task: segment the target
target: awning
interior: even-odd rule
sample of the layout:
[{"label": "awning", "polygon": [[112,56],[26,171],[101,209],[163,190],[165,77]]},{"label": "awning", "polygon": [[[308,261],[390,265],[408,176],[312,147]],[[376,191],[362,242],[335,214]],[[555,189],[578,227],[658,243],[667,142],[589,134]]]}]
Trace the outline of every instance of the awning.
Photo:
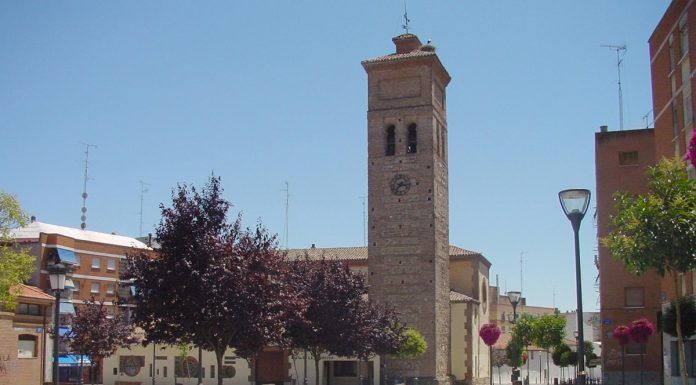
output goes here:
[{"label": "awning", "polygon": [[60,314],[67,314],[74,315],[76,314],[75,309],[73,304],[69,302],[65,302],[61,301],[59,310]]},{"label": "awning", "polygon": [[63,337],[68,333],[72,330],[71,329],[70,327],[62,326],[60,327],[59,328],[59,333],[58,331],[59,336]]},{"label": "awning", "polygon": [[60,367],[65,367],[78,366],[82,363],[83,366],[89,366],[91,363],[89,356],[84,355],[80,355],[60,354],[58,361]]},{"label": "awning", "polygon": [[64,263],[73,264],[77,264],[77,258],[74,252],[73,251],[61,248],[56,248],[60,262]]},{"label": "awning", "polygon": [[70,290],[74,289],[75,287],[73,280],[69,278],[66,278],[65,281],[64,288]]}]

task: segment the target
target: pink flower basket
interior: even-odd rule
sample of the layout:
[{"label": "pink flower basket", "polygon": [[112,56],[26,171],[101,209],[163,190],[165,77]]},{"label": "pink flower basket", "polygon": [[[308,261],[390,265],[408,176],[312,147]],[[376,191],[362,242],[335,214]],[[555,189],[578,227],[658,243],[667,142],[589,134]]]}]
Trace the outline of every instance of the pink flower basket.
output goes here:
[{"label": "pink flower basket", "polygon": [[614,338],[618,341],[621,346],[623,346],[627,345],[630,341],[631,337],[630,338],[630,333],[631,329],[627,326],[623,325],[619,325],[614,329],[613,334],[613,338]]},{"label": "pink flower basket", "polygon": [[655,328],[653,324],[647,319],[643,317],[632,322],[630,330],[630,335],[632,340],[638,343],[643,344],[647,343],[648,339],[655,332]]},{"label": "pink flower basket", "polygon": [[496,324],[492,324],[488,323],[490,324],[485,324],[481,327],[479,331],[479,335],[483,340],[485,344],[489,346],[493,346],[497,341],[501,334],[500,328]]},{"label": "pink flower basket", "polygon": [[685,159],[691,163],[695,168],[696,166],[696,130],[694,130],[686,153]]}]

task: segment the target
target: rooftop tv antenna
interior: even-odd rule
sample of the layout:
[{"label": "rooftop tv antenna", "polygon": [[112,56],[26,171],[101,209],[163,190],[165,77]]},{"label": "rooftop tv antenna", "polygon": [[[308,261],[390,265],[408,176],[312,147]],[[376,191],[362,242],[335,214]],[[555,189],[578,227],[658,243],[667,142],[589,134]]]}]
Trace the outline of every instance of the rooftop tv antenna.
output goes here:
[{"label": "rooftop tv antenna", "polygon": [[140,209],[139,214],[140,218],[139,229],[139,236],[141,236],[142,238],[143,232],[143,208],[144,194],[148,192],[149,190],[145,187],[151,185],[141,180],[139,181],[140,187]]},{"label": "rooftop tv antenna", "polygon": [[86,214],[87,210],[86,205],[86,200],[88,196],[87,189],[87,183],[90,178],[88,174],[89,155],[89,151],[90,147],[97,148],[97,145],[81,142],[79,143],[85,146],[84,176],[83,181],[83,189],[82,198],[83,202],[81,210],[81,229],[85,230],[87,225],[86,226],[86,221],[87,217]]},{"label": "rooftop tv antenna", "polygon": [[288,250],[289,248],[289,196],[290,198],[289,189],[289,184],[286,180],[284,189],[281,190],[285,192],[285,214],[284,229],[284,233],[285,249]]},{"label": "rooftop tv antenna", "polygon": [[410,33],[409,32],[409,24],[410,20],[407,15],[407,7],[406,0],[404,0],[404,15],[403,13],[404,20],[404,24],[402,25],[402,29],[404,29],[406,34]]},{"label": "rooftop tv antenna", "polygon": [[650,123],[649,120],[650,114],[651,114],[653,110],[651,108],[644,116],[643,114],[643,119],[645,123],[645,128],[649,128]]},{"label": "rooftop tv antenna", "polygon": [[621,65],[623,61],[622,56],[627,50],[626,44],[620,46],[616,45],[601,45],[601,47],[608,48],[616,51],[617,62],[618,82],[617,81],[618,87],[619,111],[620,130],[623,130],[624,126],[623,109],[623,96],[622,92],[621,71]]}]

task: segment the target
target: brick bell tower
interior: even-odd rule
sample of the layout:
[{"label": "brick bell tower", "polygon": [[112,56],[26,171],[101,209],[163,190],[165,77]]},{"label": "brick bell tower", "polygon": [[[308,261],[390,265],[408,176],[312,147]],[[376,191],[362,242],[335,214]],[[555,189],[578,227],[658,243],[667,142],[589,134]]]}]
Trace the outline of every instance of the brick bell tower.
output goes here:
[{"label": "brick bell tower", "polygon": [[445,89],[451,79],[431,45],[423,45],[414,34],[403,34],[392,39],[396,47],[396,53],[363,61],[362,64],[368,75],[368,172],[369,208],[368,257],[370,296],[379,302],[385,301],[394,306],[407,326],[417,328],[425,337],[428,344],[427,352],[417,360],[386,360],[386,372],[389,377],[418,377],[419,383],[450,384],[450,374],[449,229],[446,104]]}]

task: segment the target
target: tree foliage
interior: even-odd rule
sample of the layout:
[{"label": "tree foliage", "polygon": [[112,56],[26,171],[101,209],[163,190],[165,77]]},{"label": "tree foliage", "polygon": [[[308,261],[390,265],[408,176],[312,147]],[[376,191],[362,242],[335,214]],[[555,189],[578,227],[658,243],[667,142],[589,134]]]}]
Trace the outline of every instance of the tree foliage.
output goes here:
[{"label": "tree foliage", "polygon": [[668,273],[683,273],[696,268],[696,181],[688,178],[685,163],[677,159],[663,159],[657,166],[648,168],[648,194],[634,196],[620,192],[615,194],[617,214],[612,217],[613,231],[602,240],[614,257],[624,263],[629,271],[640,274],[652,268],[661,275]]},{"label": "tree foliage", "polygon": [[680,307],[681,319],[681,337],[685,340],[696,334],[696,302],[693,296],[685,296],[672,301],[664,313],[662,319],[661,326],[664,332],[674,337],[677,337],[676,322],[676,307],[678,302]]},{"label": "tree foliage", "polygon": [[[113,315],[109,315],[103,301],[95,301],[93,296],[77,309],[77,313],[72,319],[71,329],[65,336],[69,343],[71,352],[89,356],[92,367],[99,360],[111,356],[118,348],[130,345],[133,341],[133,328],[124,317],[117,312]],[[94,376],[92,375],[92,383],[94,383]]]},{"label": "tree foliage", "polygon": [[505,354],[507,359],[507,363],[512,367],[518,367],[522,365],[522,361],[523,345],[516,338],[512,338],[508,344],[505,350]]},{"label": "tree foliage", "polygon": [[423,335],[415,328],[407,328],[403,334],[404,339],[403,346],[394,355],[395,357],[403,359],[411,359],[419,357],[427,351],[427,343]]},{"label": "tree foliage", "polygon": [[23,226],[27,224],[27,218],[22,210],[19,202],[13,195],[0,191],[0,308],[5,308],[9,310],[13,310],[16,304],[16,297],[19,292],[19,285],[28,279],[34,269],[34,262],[35,258],[27,252],[19,248],[11,238],[10,233],[11,229]]},{"label": "tree foliage", "polygon": [[[628,271],[639,274],[652,269],[662,276],[667,273],[672,276],[677,292],[677,298],[682,296],[679,275],[696,268],[696,181],[688,178],[685,161],[676,158],[661,160],[657,165],[648,169],[648,194],[634,196],[623,193],[615,193],[615,199],[617,214],[612,217],[613,232],[601,240],[616,259],[624,263]],[[688,375],[686,371],[686,358],[684,353],[683,336],[678,336],[681,378],[684,385],[688,384]],[[680,307],[676,307],[677,334],[681,334],[680,321]]]},{"label": "tree foliage", "polygon": [[364,359],[373,354],[393,354],[400,350],[404,343],[404,328],[398,319],[393,309],[387,306],[377,306],[367,299],[368,290],[363,276],[350,270],[345,262],[323,258],[315,261],[306,257],[293,261],[290,265],[291,276],[299,296],[306,301],[306,309],[300,316],[289,319],[287,331],[293,347],[307,350],[314,359],[317,384],[320,379],[319,375],[319,362],[323,354],[328,353],[345,357],[356,356]]},{"label": "tree foliage", "polygon": [[[230,223],[227,215],[231,204],[223,198],[220,178],[212,177],[200,192],[194,187],[181,185],[173,192],[171,206],[161,205],[162,218],[155,232],[162,249],[153,257],[141,252],[129,254],[123,278],[133,283],[135,304],[134,321],[146,330],[150,342],[172,343],[185,342],[216,352],[217,367],[222,367],[222,358],[227,348],[235,348],[240,356],[251,360],[266,345],[284,343],[286,319],[303,311],[302,299],[287,281],[288,269],[283,257],[277,250],[275,237],[268,234],[261,224],[252,229],[242,229],[240,216]],[[218,376],[218,384],[222,385],[222,378]]]},{"label": "tree foliage", "polygon": [[548,350],[562,343],[565,334],[566,318],[557,314],[545,314],[535,319],[533,323],[533,334],[532,343],[541,348]]},{"label": "tree foliage", "polygon": [[514,324],[512,330],[512,339],[518,341],[522,347],[526,348],[533,344],[536,336],[536,318],[531,315],[527,314],[522,314]]},{"label": "tree foliage", "polygon": [[562,355],[567,352],[571,351],[570,347],[566,344],[565,343],[561,343],[561,344],[554,347],[552,353],[552,360],[554,364],[555,365],[560,367],[565,365],[562,365]]}]

